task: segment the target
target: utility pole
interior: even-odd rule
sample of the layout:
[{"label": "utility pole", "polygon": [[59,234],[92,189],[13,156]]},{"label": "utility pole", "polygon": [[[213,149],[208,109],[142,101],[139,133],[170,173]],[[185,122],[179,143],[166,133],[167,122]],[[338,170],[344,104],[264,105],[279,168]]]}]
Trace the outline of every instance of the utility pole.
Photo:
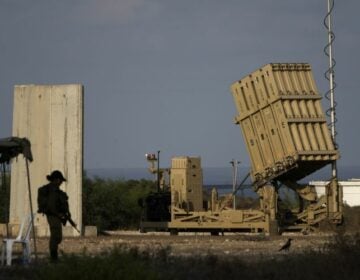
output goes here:
[{"label": "utility pole", "polygon": [[159,194],[160,190],[160,150],[158,150],[157,153],[157,191]]},{"label": "utility pole", "polygon": [[233,209],[236,210],[236,197],[235,193],[237,182],[237,170],[238,164],[242,163],[241,162],[234,159],[233,158],[231,162],[230,160],[230,164],[232,165],[233,173],[233,184],[232,188],[233,192]]}]

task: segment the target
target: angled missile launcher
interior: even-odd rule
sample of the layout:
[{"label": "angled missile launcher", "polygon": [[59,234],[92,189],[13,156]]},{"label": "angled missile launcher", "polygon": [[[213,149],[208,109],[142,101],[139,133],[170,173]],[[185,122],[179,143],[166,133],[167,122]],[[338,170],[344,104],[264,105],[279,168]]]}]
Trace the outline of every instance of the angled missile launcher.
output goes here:
[{"label": "angled missile launcher", "polygon": [[256,188],[274,179],[281,181],[296,181],[301,179],[339,158],[338,152],[335,148],[328,129],[325,116],[321,104],[321,98],[315,83],[310,65],[306,63],[274,63],[266,65],[231,85],[231,89],[236,107],[239,114],[235,117],[235,123],[240,125],[251,160],[251,175]]},{"label": "angled missile launcher", "polygon": [[[160,174],[162,170],[166,170],[169,175],[169,192],[163,188],[155,194],[150,194],[143,203],[144,213],[140,226],[141,231],[161,230],[176,234],[182,231],[200,231],[215,234],[222,232],[263,232],[269,234],[277,234],[283,231],[307,231],[316,229],[323,220],[337,225],[342,222],[342,188],[334,177],[327,186],[325,196],[318,197],[313,186],[296,182],[339,158],[338,152],[332,141],[321,104],[321,99],[314,81],[310,65],[305,63],[274,63],[266,65],[232,85],[231,89],[238,113],[234,122],[240,125],[251,161],[251,174],[254,188],[259,196],[259,209],[233,209],[232,205],[234,193],[219,198],[216,188],[211,189],[211,197],[202,193],[203,174],[201,167],[201,159],[197,157],[174,157],[171,162],[171,168],[167,169],[155,169],[156,156],[146,155],[147,159],[151,165],[150,172]],[[289,209],[279,202],[278,190],[279,182],[284,186],[292,189],[299,195],[299,209]]]}]

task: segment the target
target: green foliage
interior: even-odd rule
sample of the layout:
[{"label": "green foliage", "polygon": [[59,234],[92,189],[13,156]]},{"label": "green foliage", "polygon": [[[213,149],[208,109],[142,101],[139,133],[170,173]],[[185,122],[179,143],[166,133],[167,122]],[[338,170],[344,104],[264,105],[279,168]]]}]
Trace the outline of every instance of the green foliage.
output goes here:
[{"label": "green foliage", "polygon": [[344,222],[343,227],[345,228],[346,232],[358,232],[360,228],[360,206],[351,207],[346,205],[345,204],[343,209],[344,211]]},{"label": "green foliage", "polygon": [[289,188],[284,186],[279,189],[279,207],[283,209],[298,209],[299,207],[299,198],[295,191]]},{"label": "green foliage", "polygon": [[[115,180],[98,178],[92,179],[85,176],[83,179],[83,223],[86,225],[93,225],[97,226],[99,231],[121,229],[133,229],[138,228],[140,222],[141,208],[138,204],[138,200],[145,197],[150,192],[156,190],[156,186],[154,182],[147,180],[129,180],[127,181],[119,179]],[[9,190],[10,182],[10,176],[7,174],[5,178],[0,178],[0,222],[5,223],[8,218],[9,200],[10,194]],[[5,179],[5,185],[1,182]]]},{"label": "green foliage", "polygon": [[236,200],[236,209],[256,209],[260,207],[260,204],[259,199],[257,196],[256,198],[250,197],[246,197],[238,196]]},{"label": "green foliage", "polygon": [[91,179],[85,177],[83,183],[83,216],[85,225],[93,225],[97,226],[99,231],[108,230],[138,228],[140,222],[141,208],[138,204],[138,200],[146,196],[151,191],[155,190],[155,185],[152,181],[144,180],[127,180],[129,181],[119,180],[103,179],[99,178]]}]

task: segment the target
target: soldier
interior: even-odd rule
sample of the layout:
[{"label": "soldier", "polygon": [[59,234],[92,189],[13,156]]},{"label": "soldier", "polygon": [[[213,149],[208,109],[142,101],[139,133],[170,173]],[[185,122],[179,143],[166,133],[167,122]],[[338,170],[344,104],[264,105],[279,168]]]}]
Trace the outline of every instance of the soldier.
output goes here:
[{"label": "soldier", "polygon": [[49,182],[48,184],[43,186],[38,189],[38,213],[42,213],[46,215],[50,230],[49,248],[51,261],[57,262],[58,258],[58,246],[62,240],[62,224],[65,224],[68,217],[70,217],[67,194],[60,189],[60,185],[66,180],[61,172],[56,170],[51,173],[52,174],[45,176]]}]

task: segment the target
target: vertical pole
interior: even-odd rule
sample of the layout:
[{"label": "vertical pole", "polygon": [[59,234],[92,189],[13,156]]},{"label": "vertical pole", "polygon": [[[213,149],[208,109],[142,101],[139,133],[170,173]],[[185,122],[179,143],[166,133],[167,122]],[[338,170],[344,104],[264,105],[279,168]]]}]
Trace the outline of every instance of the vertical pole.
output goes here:
[{"label": "vertical pole", "polygon": [[232,165],[233,173],[233,184],[232,188],[233,194],[233,209],[236,210],[236,194],[237,177],[237,166],[240,162],[234,159],[233,158],[231,162],[230,160],[230,164]]},{"label": "vertical pole", "polygon": [[[335,108],[336,106],[334,88],[335,90],[336,84],[334,81],[334,71],[335,61],[333,57],[333,42],[335,38],[334,34],[332,30],[332,12],[334,8],[334,0],[327,0],[327,14],[324,21],[324,25],[326,26],[328,33],[328,43],[324,50],[329,59],[329,68],[326,73],[326,77],[329,81],[329,90],[326,95],[330,102],[330,110],[329,108],[331,122],[330,127],[332,140],[336,149],[338,149],[336,141],[336,115]],[[327,211],[328,219],[335,223],[340,223],[342,219],[342,205],[343,201],[342,194],[342,186],[338,184],[337,171],[337,161],[333,160],[331,164],[332,174],[332,178],[330,182],[326,187],[327,203]]]},{"label": "vertical pole", "polygon": [[157,153],[157,191],[159,194],[160,190],[160,150],[158,150]]},{"label": "vertical pole", "polygon": [[34,247],[35,261],[37,261],[37,254],[36,237],[34,221],[34,213],[33,208],[31,191],[30,176],[28,160],[29,159],[25,158],[26,164],[27,177],[28,187],[29,200],[30,206],[31,222],[33,231]]},{"label": "vertical pole", "polygon": [[[234,186],[233,191],[235,191],[237,183],[237,177],[238,163],[240,162],[236,161],[235,160],[234,176]],[[233,202],[233,209],[236,210],[236,195],[234,195]]]},{"label": "vertical pole", "polygon": [[[333,54],[332,41],[333,43],[332,21],[332,16],[331,12],[334,4],[333,0],[327,0],[328,10],[327,24],[328,26],[328,42],[329,64],[329,76],[330,98],[330,107],[331,129],[331,134],[334,145],[335,145],[336,141],[335,116],[335,110],[334,87],[334,83]],[[337,178],[337,164],[335,159],[332,163],[332,178]]]},{"label": "vertical pole", "polygon": [[233,209],[235,210],[236,205],[234,204],[236,203],[235,198],[236,197],[235,192],[235,170],[234,172],[235,168],[235,161],[233,158],[230,162],[230,163],[232,166],[232,183],[233,199]]}]

